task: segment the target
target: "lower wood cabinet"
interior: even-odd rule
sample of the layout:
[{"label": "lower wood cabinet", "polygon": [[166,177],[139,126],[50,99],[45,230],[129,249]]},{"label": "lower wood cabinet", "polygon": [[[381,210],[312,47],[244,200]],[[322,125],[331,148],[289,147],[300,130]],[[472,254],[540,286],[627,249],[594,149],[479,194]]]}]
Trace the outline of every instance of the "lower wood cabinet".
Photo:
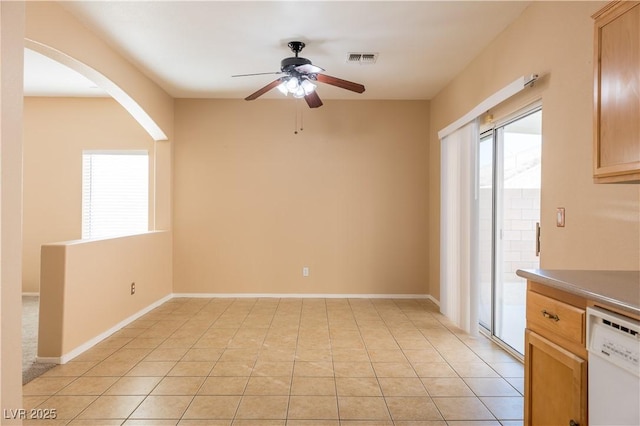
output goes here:
[{"label": "lower wood cabinet", "polygon": [[583,359],[536,333],[528,329],[525,334],[525,425],[587,426],[587,361]]},{"label": "lower wood cabinet", "polygon": [[586,345],[586,299],[528,280],[525,341],[525,401],[524,424],[528,426],[588,426],[588,385],[587,381],[588,367]]}]

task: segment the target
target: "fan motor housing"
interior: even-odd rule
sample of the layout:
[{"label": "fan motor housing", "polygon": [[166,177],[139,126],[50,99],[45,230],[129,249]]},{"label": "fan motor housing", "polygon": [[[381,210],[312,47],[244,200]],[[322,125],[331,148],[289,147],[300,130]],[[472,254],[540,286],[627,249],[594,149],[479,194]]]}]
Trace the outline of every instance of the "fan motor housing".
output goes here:
[{"label": "fan motor housing", "polygon": [[281,71],[288,71],[298,66],[302,65],[311,64],[311,61],[305,58],[301,57],[290,57],[283,59],[281,62]]}]

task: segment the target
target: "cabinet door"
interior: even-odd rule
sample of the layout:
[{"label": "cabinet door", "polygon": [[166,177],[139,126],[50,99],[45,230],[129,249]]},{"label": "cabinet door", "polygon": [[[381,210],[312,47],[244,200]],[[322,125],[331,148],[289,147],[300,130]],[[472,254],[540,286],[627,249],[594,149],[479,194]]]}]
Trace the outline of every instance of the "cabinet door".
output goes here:
[{"label": "cabinet door", "polygon": [[587,426],[587,362],[581,358],[553,343],[534,332],[527,330],[525,336],[525,409],[524,417],[525,425],[555,425],[559,426],[582,425]]},{"label": "cabinet door", "polygon": [[594,97],[594,174],[597,182],[637,181],[640,176],[640,114],[640,5],[636,2],[613,2],[596,15],[594,74],[595,78]]}]

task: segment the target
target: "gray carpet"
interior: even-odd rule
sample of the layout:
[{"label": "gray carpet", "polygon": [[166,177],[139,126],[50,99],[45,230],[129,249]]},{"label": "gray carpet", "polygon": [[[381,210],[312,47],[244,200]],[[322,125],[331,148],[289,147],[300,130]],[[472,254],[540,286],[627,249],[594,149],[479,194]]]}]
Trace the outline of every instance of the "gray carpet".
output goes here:
[{"label": "gray carpet", "polygon": [[22,299],[23,310],[22,317],[22,377],[23,385],[39,376],[55,366],[57,364],[52,364],[36,363],[38,332],[39,296],[24,296],[23,294]]}]

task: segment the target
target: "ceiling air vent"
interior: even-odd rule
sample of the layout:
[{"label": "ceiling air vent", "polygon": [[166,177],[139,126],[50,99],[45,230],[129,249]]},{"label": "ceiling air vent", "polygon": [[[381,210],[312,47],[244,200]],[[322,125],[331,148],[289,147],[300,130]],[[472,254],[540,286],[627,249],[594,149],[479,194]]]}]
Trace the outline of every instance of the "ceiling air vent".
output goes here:
[{"label": "ceiling air vent", "polygon": [[376,62],[378,57],[378,53],[348,53],[347,60],[348,63],[373,64]]}]

